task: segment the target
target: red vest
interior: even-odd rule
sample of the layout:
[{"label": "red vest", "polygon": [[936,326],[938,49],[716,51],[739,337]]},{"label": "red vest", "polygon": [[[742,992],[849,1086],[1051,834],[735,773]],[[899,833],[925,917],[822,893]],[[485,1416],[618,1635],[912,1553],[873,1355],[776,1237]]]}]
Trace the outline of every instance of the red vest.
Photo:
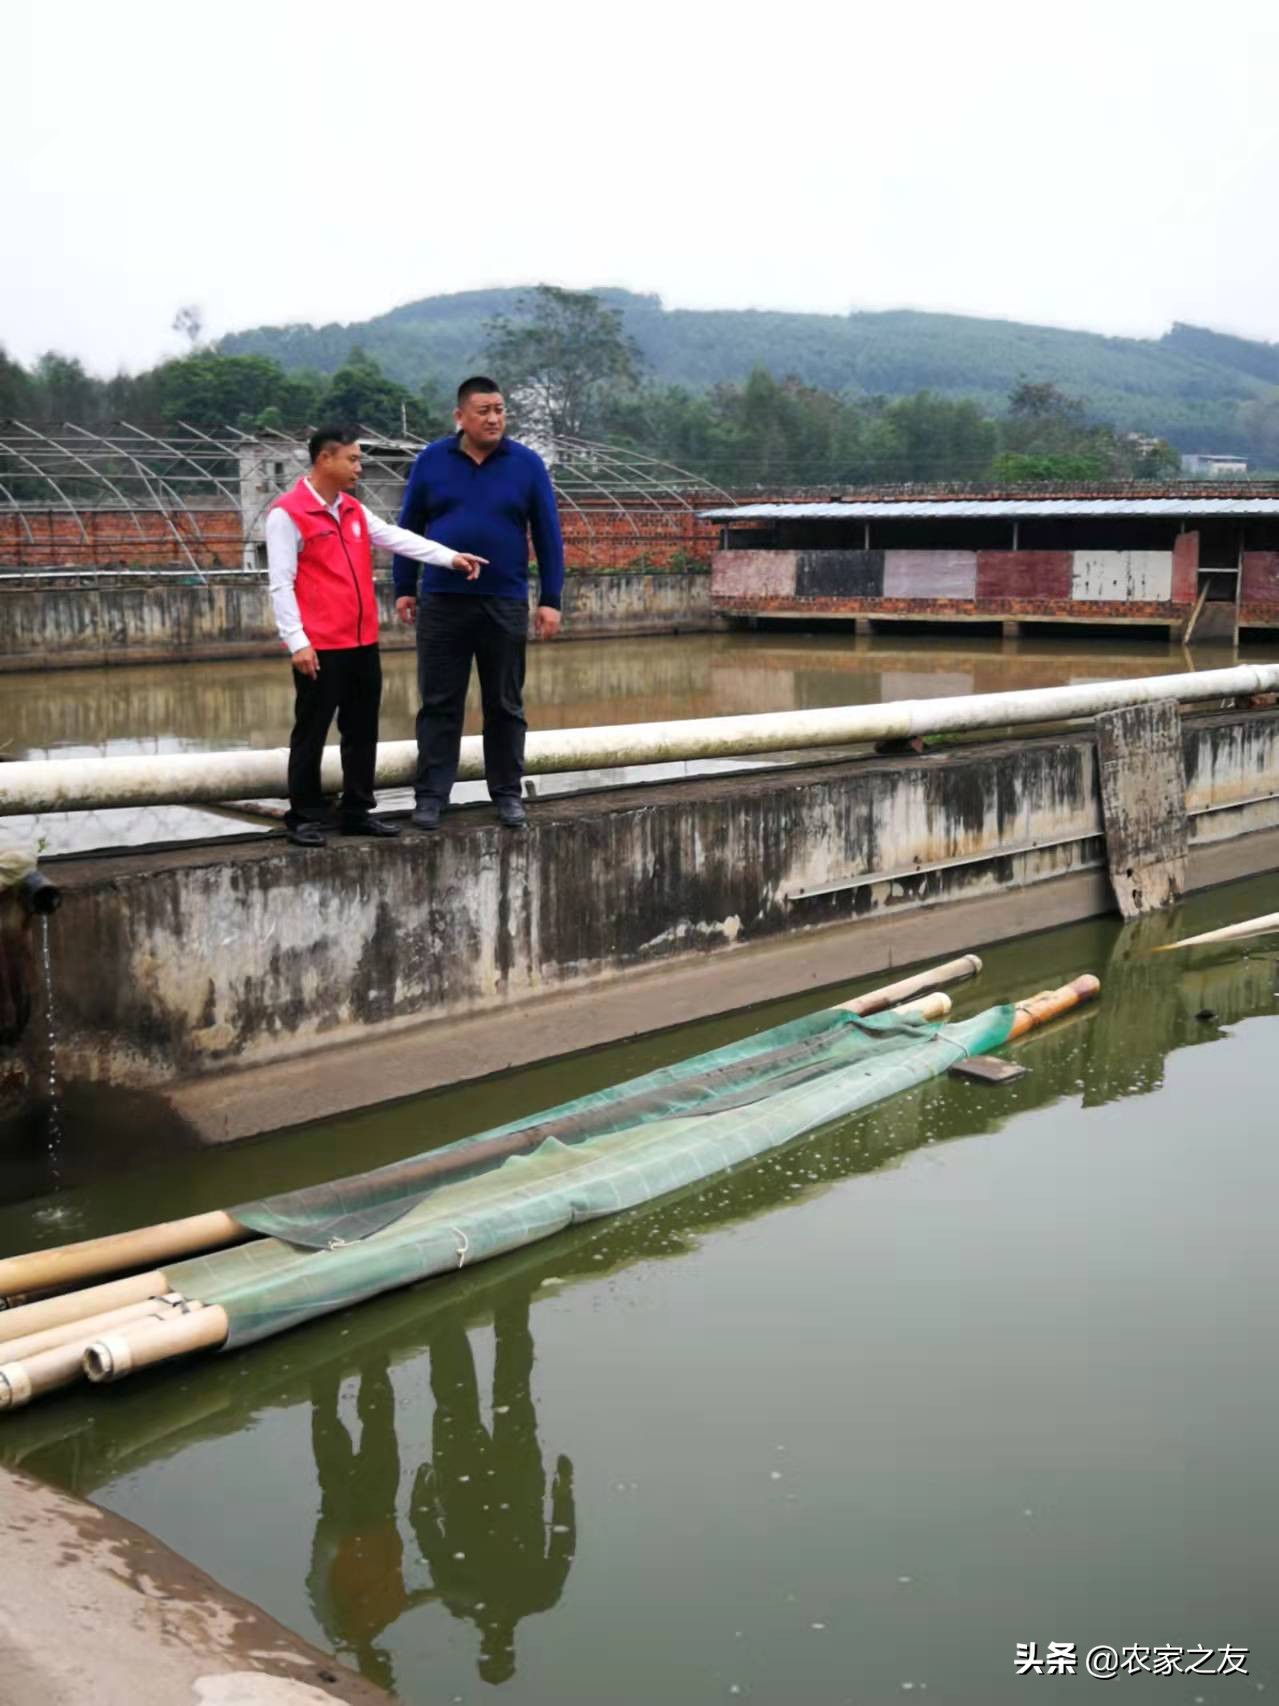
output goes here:
[{"label": "red vest", "polygon": [[300,534],[295,591],[301,620],[311,646],[318,650],[348,649],[377,642],[378,616],[372,569],[372,555],[363,505],[342,493],[337,521],[301,479],[271,507],[285,510]]}]

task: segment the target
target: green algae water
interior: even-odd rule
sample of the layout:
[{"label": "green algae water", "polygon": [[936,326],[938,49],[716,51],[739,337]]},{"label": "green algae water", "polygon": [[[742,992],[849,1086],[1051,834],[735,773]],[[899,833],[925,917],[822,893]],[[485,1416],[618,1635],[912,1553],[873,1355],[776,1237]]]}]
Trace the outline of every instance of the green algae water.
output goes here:
[{"label": "green algae water", "polygon": [[[1086,1656],[1116,1651],[1112,1696],[1130,1702],[1236,1702],[1278,1689],[1272,1586],[1279,1568],[1274,1439],[1279,1393],[1275,1357],[1279,939],[1151,955],[1158,941],[1279,908],[1279,878],[1224,887],[1134,928],[1108,919],[995,947],[978,982],[955,989],[957,1016],[1095,970],[1102,999],[1013,1047],[1028,1075],[1003,1088],[940,1079],[680,1195],[307,1326],[272,1342],[0,1419],[0,1455],[144,1524],[216,1577],[412,1702],[878,1703],[907,1698],[980,1706],[1097,1692]],[[96,1158],[73,1121],[64,1192],[0,1211],[4,1251],[262,1195],[413,1153],[757,1031],[866,987],[865,981],[234,1148],[129,1162],[124,1146]]]}]

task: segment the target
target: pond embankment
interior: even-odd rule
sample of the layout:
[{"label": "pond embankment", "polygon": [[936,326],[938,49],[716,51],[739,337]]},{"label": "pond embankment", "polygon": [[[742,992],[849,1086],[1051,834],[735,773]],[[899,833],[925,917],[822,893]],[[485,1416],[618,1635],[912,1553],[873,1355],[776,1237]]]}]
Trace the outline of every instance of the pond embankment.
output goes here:
[{"label": "pond embankment", "polygon": [[[189,576],[152,577],[115,575],[105,570],[90,575],[38,577],[33,585],[9,584],[0,589],[0,671],[75,668],[277,655],[281,651],[265,576],[211,572],[202,584]],[[723,624],[711,614],[709,575],[696,573],[584,572],[567,576],[564,594],[564,638],[701,632]],[[378,584],[382,645],[390,650],[412,648],[414,633],[395,622],[393,592],[384,576]]]},{"label": "pond embankment", "polygon": [[[48,923],[61,1071],[67,1079],[156,1091],[206,1139],[234,1138],[810,987],[1111,909],[1094,736],[1084,729],[944,746],[923,754],[848,756],[534,802],[525,835],[502,832],[486,805],[456,811],[440,833],[385,843],[342,841],[316,852],[288,847],[277,837],[57,862],[64,906]],[[1279,709],[1238,710],[1186,716],[1184,746],[1192,887],[1272,868],[1279,845]]]}]

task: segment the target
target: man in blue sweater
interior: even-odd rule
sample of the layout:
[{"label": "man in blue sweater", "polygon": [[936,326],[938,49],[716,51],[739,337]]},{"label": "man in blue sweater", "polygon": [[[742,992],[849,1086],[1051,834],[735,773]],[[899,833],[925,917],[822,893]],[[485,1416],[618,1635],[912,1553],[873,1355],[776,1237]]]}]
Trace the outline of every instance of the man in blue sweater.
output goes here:
[{"label": "man in blue sweater", "polygon": [[435,568],[421,565],[397,555],[393,568],[398,619],[416,623],[420,708],[417,719],[418,763],[412,824],[423,830],[436,830],[455,782],[471,663],[477,664],[483,707],[483,742],[486,782],[502,823],[513,830],[526,822],[521,795],[525,731],[523,691],[528,620],[528,539],[531,532],[539,579],[539,600],[534,619],[534,637],[549,640],[560,630],[564,550],[547,467],[533,450],[506,436],[504,400],[495,381],[478,375],[460,385],[455,416],[457,434],[433,442],[419,454],[411,471],[399,525],[420,532],[429,521],[432,539],[487,560],[481,576],[473,582]]}]

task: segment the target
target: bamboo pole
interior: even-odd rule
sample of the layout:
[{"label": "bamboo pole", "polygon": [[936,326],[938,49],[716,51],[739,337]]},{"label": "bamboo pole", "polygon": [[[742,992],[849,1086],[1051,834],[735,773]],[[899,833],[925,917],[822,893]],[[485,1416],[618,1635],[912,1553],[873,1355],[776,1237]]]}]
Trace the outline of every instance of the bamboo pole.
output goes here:
[{"label": "bamboo pole", "polygon": [[229,1331],[229,1321],[225,1310],[215,1304],[207,1307],[194,1301],[186,1314],[163,1320],[135,1322],[100,1337],[86,1347],[83,1354],[83,1369],[88,1378],[96,1384],[113,1382],[141,1369],[196,1350],[216,1348],[224,1343]]},{"label": "bamboo pole", "polygon": [[25,1360],[30,1357],[73,1341],[95,1337],[102,1331],[154,1313],[159,1305],[171,1308],[182,1302],[179,1294],[172,1292],[158,1298],[150,1298],[97,1314],[61,1324],[17,1338],[0,1342],[0,1355],[6,1363]]},{"label": "bamboo pole", "polygon": [[1100,982],[1093,974],[1084,974],[1056,990],[1043,991],[1016,1004],[1014,1020],[1006,1041],[1012,1041],[1033,1029],[1093,998],[1100,992]]},{"label": "bamboo pole", "polygon": [[82,1374],[82,1360],[86,1341],[78,1340],[48,1350],[24,1361],[5,1364],[0,1370],[0,1410],[21,1408],[40,1396],[73,1383]]},{"label": "bamboo pole", "polygon": [[863,1016],[879,1012],[919,994],[978,975],[982,969],[982,960],[975,954],[969,953],[936,967],[860,995],[838,1005],[838,1009]]},{"label": "bamboo pole", "polygon": [[[211,1212],[0,1261],[0,1296],[70,1285],[125,1269],[200,1253],[251,1238],[254,1234],[224,1211]],[[983,962],[974,954],[968,954],[867,993],[840,1006],[861,1015],[879,1012],[911,997],[978,974]],[[454,1171],[468,1170],[484,1159],[498,1160],[532,1145],[535,1135],[523,1131],[451,1156],[426,1157],[415,1171],[423,1180],[443,1177]],[[0,1315],[0,1340],[37,1329],[33,1323],[14,1328],[15,1310]],[[42,1326],[76,1318],[74,1313],[39,1321]],[[946,1016],[940,1008],[923,1014],[931,1018]],[[167,1290],[167,1282],[156,1289]]]},{"label": "bamboo pole", "polygon": [[894,1011],[924,1020],[941,1021],[948,1017],[952,1009],[951,997],[940,991],[935,991],[900,1006]]},{"label": "bamboo pole", "polygon": [[155,1299],[148,1305],[131,1306],[104,1316],[93,1317],[74,1324],[63,1342],[26,1355],[14,1356],[0,1367],[0,1410],[20,1408],[46,1393],[70,1385],[84,1373],[84,1353],[100,1336],[105,1325],[111,1322],[112,1314],[124,1316],[135,1310],[145,1310],[146,1314],[134,1314],[131,1319],[116,1321],[113,1331],[125,1331],[132,1327],[160,1324],[172,1316],[175,1309],[185,1309],[182,1300]]},{"label": "bamboo pole", "polygon": [[0,1261],[0,1296],[71,1285],[129,1269],[142,1267],[232,1244],[252,1236],[248,1229],[224,1212],[220,1210],[15,1257]]},{"label": "bamboo pole", "polygon": [[8,1341],[69,1322],[86,1318],[127,1304],[160,1296],[171,1289],[163,1271],[154,1270],[133,1276],[20,1306],[0,1313],[0,1355]]},{"label": "bamboo pole", "polygon": [[1169,943],[1156,947],[1153,952],[1162,952],[1198,945],[1234,939],[1279,930],[1279,913],[1272,913]]}]

